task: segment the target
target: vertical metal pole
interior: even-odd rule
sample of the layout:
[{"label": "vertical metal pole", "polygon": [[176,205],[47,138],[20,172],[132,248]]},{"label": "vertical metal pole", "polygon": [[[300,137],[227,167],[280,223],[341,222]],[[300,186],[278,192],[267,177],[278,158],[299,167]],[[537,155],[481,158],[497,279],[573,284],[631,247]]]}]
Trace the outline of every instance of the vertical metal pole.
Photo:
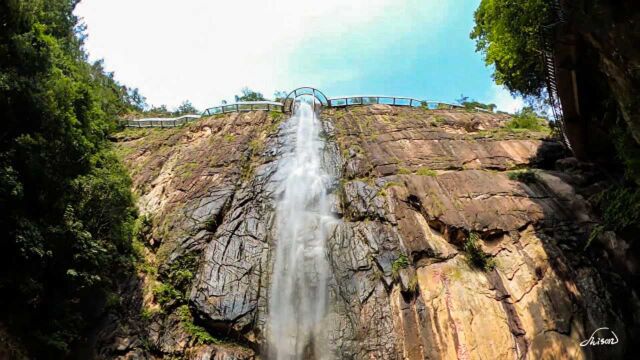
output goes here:
[{"label": "vertical metal pole", "polygon": [[239,104],[237,104],[235,105],[236,109],[236,112],[239,112]]},{"label": "vertical metal pole", "polygon": [[315,102],[316,100],[315,89],[312,89],[312,96],[313,96],[312,100],[313,104],[313,109],[315,113],[316,108],[315,110],[316,103]]}]

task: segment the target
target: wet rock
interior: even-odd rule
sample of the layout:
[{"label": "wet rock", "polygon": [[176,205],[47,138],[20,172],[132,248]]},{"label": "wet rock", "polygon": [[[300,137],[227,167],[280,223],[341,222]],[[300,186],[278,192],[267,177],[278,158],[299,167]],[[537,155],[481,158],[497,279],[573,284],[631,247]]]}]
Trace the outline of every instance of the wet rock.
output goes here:
[{"label": "wet rock", "polygon": [[[145,292],[144,303],[133,306],[132,311],[138,314],[159,306],[154,291],[160,281],[168,282],[170,271],[177,271],[191,281],[184,294],[165,303],[163,311],[148,320],[133,317],[130,324],[149,323],[130,332],[142,341],[130,343],[129,348],[142,348],[142,343],[149,344],[154,353],[153,357],[143,350],[141,358],[172,357],[200,359],[253,359],[255,354],[245,346],[259,340],[254,336],[266,308],[265,292],[267,275],[268,237],[270,217],[271,190],[267,185],[271,172],[271,155],[278,152],[278,144],[274,133],[281,118],[262,112],[251,112],[204,119],[183,128],[140,131],[142,136],[128,137],[118,146],[144,150],[131,152],[125,160],[131,166],[135,192],[141,194],[139,204],[143,213],[153,220],[152,234],[160,243],[159,248],[149,249],[149,261],[159,269],[158,274],[131,291]],[[236,346],[197,346],[192,334],[185,332],[184,321],[176,311],[176,305],[189,304],[200,330],[216,338],[225,338],[243,343]],[[171,270],[174,263],[185,255],[196,256],[195,268]]]},{"label": "wet rock", "polygon": [[266,173],[258,174],[249,188],[238,190],[229,211],[226,215],[204,251],[203,261],[191,291],[190,300],[199,314],[211,327],[234,331],[241,333],[251,326],[256,319],[260,296],[265,296],[261,283],[265,275],[264,270],[269,268],[268,259],[269,248],[268,241],[270,214],[263,209],[271,208],[271,199],[265,191],[266,183],[271,175],[270,168],[263,168]]},{"label": "wet rock", "polygon": [[368,184],[362,181],[355,180],[347,182],[343,185],[344,197],[344,208],[348,210],[349,217],[353,220],[374,219],[379,219],[385,221],[394,222],[395,220],[392,214],[387,216],[385,197],[383,197],[379,188]]}]

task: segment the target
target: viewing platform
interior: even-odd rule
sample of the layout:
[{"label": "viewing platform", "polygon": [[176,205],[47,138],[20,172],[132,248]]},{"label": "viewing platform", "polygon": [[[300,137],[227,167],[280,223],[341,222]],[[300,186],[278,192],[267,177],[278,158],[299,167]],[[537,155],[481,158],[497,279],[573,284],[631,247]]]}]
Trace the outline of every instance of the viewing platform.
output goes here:
[{"label": "viewing platform", "polygon": [[127,121],[126,127],[137,127],[141,128],[156,127],[163,128],[180,126],[203,117],[236,112],[263,111],[276,111],[286,113],[292,113],[294,103],[299,97],[310,96],[314,98],[313,105],[314,109],[319,107],[334,108],[339,108],[351,106],[360,106],[380,104],[393,106],[420,107],[435,110],[443,110],[460,109],[465,108],[458,104],[427,100],[421,100],[409,97],[380,95],[365,95],[345,96],[328,98],[320,90],[310,87],[301,87],[290,92],[283,102],[269,101],[248,101],[224,104],[206,109],[201,115],[186,115],[175,118],[147,118]]},{"label": "viewing platform", "polygon": [[163,128],[180,126],[197,120],[202,117],[199,115],[185,115],[180,117],[170,118],[147,118],[132,120],[128,120],[126,126],[129,127],[147,128],[152,127],[156,127]]},{"label": "viewing platform", "polygon": [[224,104],[219,106],[206,109],[201,116],[210,116],[220,114],[235,112],[244,112],[258,110],[274,111],[278,111],[283,112],[284,105],[282,103],[273,101],[252,101],[248,102],[238,102],[230,104]]}]

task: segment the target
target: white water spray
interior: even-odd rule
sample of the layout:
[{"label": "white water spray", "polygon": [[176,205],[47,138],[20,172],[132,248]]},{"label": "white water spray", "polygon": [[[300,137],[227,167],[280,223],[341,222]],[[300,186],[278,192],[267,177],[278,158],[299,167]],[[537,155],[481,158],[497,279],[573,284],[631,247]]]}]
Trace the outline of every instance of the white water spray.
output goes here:
[{"label": "white water spray", "polygon": [[287,360],[304,359],[330,359],[322,323],[327,313],[327,282],[330,272],[326,256],[326,237],[336,220],[331,214],[327,194],[332,178],[322,169],[322,154],[325,144],[321,137],[322,126],[311,105],[304,101],[299,103],[293,116],[286,124],[286,143],[291,150],[281,161],[277,176],[282,179],[283,195],[276,205],[277,240],[272,284],[269,303],[269,359]]}]

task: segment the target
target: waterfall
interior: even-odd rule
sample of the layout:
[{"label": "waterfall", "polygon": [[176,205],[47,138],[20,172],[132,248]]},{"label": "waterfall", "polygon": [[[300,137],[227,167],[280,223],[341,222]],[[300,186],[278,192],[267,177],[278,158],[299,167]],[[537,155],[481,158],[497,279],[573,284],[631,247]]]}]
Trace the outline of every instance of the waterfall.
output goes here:
[{"label": "waterfall", "polygon": [[322,125],[310,103],[301,100],[297,105],[294,114],[284,126],[286,152],[280,162],[277,174],[281,181],[280,198],[276,204],[276,238],[274,267],[269,301],[268,330],[268,358],[281,360],[308,359],[330,359],[322,322],[328,311],[327,282],[330,272],[326,255],[326,237],[336,220],[331,214],[327,195],[332,179],[323,168],[322,154],[326,143],[321,137]]}]

